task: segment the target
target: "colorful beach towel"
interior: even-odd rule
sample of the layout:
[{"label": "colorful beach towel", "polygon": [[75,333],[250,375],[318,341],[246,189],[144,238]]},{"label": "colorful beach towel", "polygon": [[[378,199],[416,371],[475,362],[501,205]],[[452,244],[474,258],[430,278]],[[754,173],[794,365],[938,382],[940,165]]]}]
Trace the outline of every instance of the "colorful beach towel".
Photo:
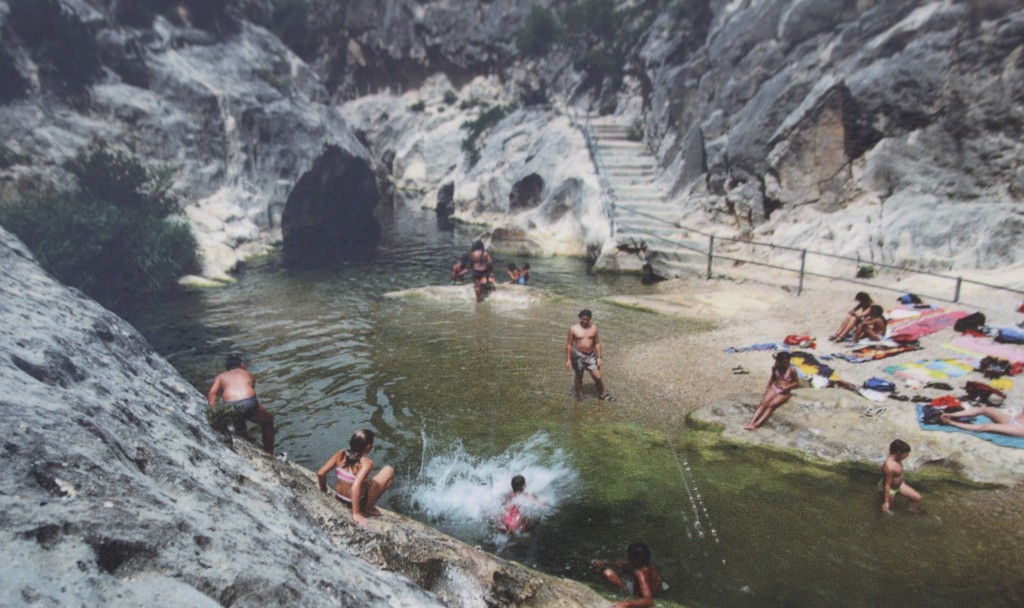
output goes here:
[{"label": "colorful beach towel", "polygon": [[831,380],[839,380],[838,376],[832,368],[819,362],[814,356],[806,353],[796,352],[791,355],[790,363],[797,370],[798,376],[802,379],[806,379],[815,376],[821,376]]},{"label": "colorful beach towel", "polygon": [[944,312],[944,309],[933,306],[922,307],[908,306],[898,306],[886,312],[886,317],[889,321],[889,327],[897,327],[925,317]]},{"label": "colorful beach towel", "polygon": [[953,351],[981,358],[991,356],[1009,360],[1012,363],[1024,361],[1024,347],[1013,345],[996,343],[991,338],[964,335],[956,338],[951,342],[941,346]]},{"label": "colorful beach towel", "polygon": [[887,358],[893,356],[906,352],[920,350],[920,347],[907,344],[894,344],[878,343],[855,349],[849,352],[839,353],[835,353],[831,356],[837,357],[855,363],[860,363]]},{"label": "colorful beach towel", "polygon": [[772,342],[768,342],[764,343],[757,343],[749,346],[731,347],[724,348],[724,353],[731,354],[752,351],[764,351],[789,350],[788,346],[782,343]]},{"label": "colorful beach towel", "polygon": [[906,336],[915,339],[937,332],[941,330],[953,327],[956,321],[968,315],[967,311],[951,311],[926,316],[922,318],[892,329],[888,332],[893,336],[897,335]]},{"label": "colorful beach towel", "polygon": [[[985,432],[976,432],[968,431],[951,426],[939,424],[925,424],[923,421],[923,406],[919,404],[916,407],[919,426],[922,430],[963,433],[977,437],[1005,447],[1024,448],[1024,437],[1009,436],[995,433]],[[987,417],[979,415],[975,417],[978,423],[991,423],[992,421]]]},{"label": "colorful beach towel", "polygon": [[925,382],[964,376],[974,370],[978,363],[977,359],[967,358],[949,358],[945,359],[923,359],[913,362],[902,363],[888,366],[883,369],[886,373],[897,377]]}]

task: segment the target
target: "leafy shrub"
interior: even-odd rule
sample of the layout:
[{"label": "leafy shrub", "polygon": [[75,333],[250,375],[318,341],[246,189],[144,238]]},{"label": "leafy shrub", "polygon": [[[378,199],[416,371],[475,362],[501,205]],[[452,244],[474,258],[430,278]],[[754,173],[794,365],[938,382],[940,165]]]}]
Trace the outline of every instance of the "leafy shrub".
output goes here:
[{"label": "leafy shrub", "polygon": [[600,116],[605,116],[614,114],[617,109],[617,100],[613,95],[601,99],[598,111]]},{"label": "leafy shrub", "polygon": [[7,23],[22,39],[45,70],[52,73],[60,83],[71,89],[81,89],[98,74],[100,65],[95,40],[88,28],[77,16],[68,11],[56,0],[11,0]]},{"label": "leafy shrub", "polygon": [[871,265],[859,265],[856,275],[856,278],[867,279],[871,279],[875,277],[877,273],[876,268]]},{"label": "leafy shrub", "polygon": [[0,224],[20,237],[33,252],[43,267],[62,282],[79,288],[103,303],[115,305],[133,294],[160,292],[173,287],[177,277],[201,270],[196,241],[190,227],[180,214],[180,204],[170,188],[172,174],[166,169],[147,169],[134,157],[100,147],[81,152],[67,167],[78,178],[80,189],[75,192],[52,193],[0,202]]},{"label": "leafy shrub", "polygon": [[557,17],[550,9],[537,5],[533,5],[526,21],[517,32],[516,39],[516,47],[524,54],[530,56],[542,56],[546,54],[557,40],[559,33],[559,26]]},{"label": "leafy shrub", "polygon": [[424,101],[420,100],[410,105],[408,108],[411,112],[420,113],[425,111],[426,106]]},{"label": "leafy shrub", "polygon": [[487,131],[497,124],[511,112],[513,108],[504,106],[496,106],[484,110],[476,119],[464,122],[461,127],[468,132],[462,143],[462,150],[468,155],[471,164],[475,164],[479,158],[479,140],[483,135]]},{"label": "leafy shrub", "polygon": [[454,91],[450,90],[446,90],[443,96],[444,103],[450,106],[454,104],[458,101],[458,96]]}]

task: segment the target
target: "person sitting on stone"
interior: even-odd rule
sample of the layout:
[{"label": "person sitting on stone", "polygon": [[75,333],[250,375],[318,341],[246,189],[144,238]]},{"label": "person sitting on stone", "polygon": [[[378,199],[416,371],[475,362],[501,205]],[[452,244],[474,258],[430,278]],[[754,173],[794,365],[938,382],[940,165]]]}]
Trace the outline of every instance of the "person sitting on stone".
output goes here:
[{"label": "person sitting on stone", "polygon": [[337,479],[336,487],[334,493],[337,500],[351,506],[353,518],[359,526],[365,526],[368,522],[365,515],[375,516],[380,514],[375,505],[394,480],[395,470],[391,465],[383,467],[373,478],[368,477],[374,463],[367,456],[374,446],[375,435],[371,429],[360,429],[351,436],[348,449],[337,451],[317,472],[318,487],[322,493],[327,491],[326,478],[333,468]]},{"label": "person sitting on stone", "polygon": [[884,316],[884,309],[879,305],[875,304],[870,307],[868,316],[861,321],[857,327],[853,338],[854,342],[867,338],[876,341],[880,341],[885,338],[887,322]]},{"label": "person sitting on stone", "polygon": [[866,318],[873,303],[869,295],[864,292],[858,292],[854,298],[857,303],[848,313],[835,333],[828,338],[832,341],[839,342],[845,340],[850,333],[855,329],[864,318]]}]

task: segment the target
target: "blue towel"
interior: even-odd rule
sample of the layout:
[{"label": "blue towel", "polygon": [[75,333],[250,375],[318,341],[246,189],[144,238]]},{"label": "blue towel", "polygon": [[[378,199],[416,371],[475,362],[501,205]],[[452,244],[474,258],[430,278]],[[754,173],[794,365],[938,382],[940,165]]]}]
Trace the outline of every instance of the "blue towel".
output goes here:
[{"label": "blue towel", "polygon": [[[955,432],[966,433],[1005,447],[1024,448],[1024,437],[1011,436],[988,432],[976,432],[968,431],[951,426],[938,424],[925,424],[922,420],[924,405],[918,404],[916,408],[920,429],[932,431]],[[979,415],[975,417],[979,423],[991,423],[992,421],[987,417]]]}]

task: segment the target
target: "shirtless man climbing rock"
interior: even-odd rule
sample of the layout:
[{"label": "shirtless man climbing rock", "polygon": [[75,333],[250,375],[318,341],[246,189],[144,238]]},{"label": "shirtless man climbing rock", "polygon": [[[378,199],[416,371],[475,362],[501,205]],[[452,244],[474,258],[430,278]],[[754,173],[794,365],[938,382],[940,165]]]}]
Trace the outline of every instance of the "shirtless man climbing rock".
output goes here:
[{"label": "shirtless man climbing rock", "polygon": [[[224,426],[233,422],[236,432],[243,436],[247,436],[246,421],[252,421],[259,425],[262,431],[263,449],[273,455],[275,433],[274,416],[260,404],[255,391],[255,378],[247,369],[243,359],[237,355],[229,355],[225,361],[225,371],[217,375],[208,393],[208,403],[214,414],[214,426]],[[219,395],[222,401],[220,409],[215,406]]]},{"label": "shirtless man climbing rock", "polygon": [[582,382],[584,371],[588,371],[593,379],[600,399],[610,401],[615,400],[606,391],[604,387],[600,367],[602,362],[601,347],[597,325],[592,323],[592,312],[588,309],[582,309],[578,315],[579,321],[569,329],[566,351],[566,368],[575,371],[574,383],[576,398],[583,399]]}]

